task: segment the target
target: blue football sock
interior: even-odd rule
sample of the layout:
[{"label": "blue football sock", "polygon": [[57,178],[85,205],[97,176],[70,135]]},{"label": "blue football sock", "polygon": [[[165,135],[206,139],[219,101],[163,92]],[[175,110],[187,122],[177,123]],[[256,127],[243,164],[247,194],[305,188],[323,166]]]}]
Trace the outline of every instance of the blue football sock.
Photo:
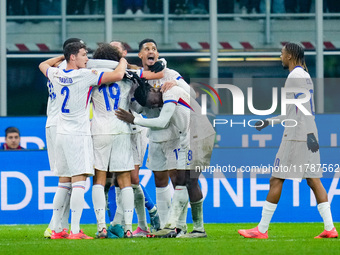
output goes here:
[{"label": "blue football sock", "polygon": [[108,192],[108,212],[109,218],[111,223],[112,222],[115,215],[116,209],[117,209],[116,198],[115,186],[111,186]]},{"label": "blue football sock", "polygon": [[140,185],[143,190],[145,198],[145,206],[148,210],[148,211],[154,208],[155,204],[154,203],[150,197],[144,186],[140,184]]}]

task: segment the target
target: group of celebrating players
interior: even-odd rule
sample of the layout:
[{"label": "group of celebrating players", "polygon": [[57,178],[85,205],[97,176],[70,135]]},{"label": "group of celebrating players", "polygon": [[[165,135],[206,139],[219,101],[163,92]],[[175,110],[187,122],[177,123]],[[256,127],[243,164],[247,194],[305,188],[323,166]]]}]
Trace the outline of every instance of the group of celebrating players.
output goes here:
[{"label": "group of celebrating players", "polygon": [[[53,214],[49,227],[52,232],[44,231],[53,239],[93,239],[81,230],[79,225],[84,203],[85,180],[89,176],[93,176],[92,200],[97,222],[97,238],[139,237],[143,236],[162,237],[193,238],[206,237],[203,221],[203,197],[198,181],[200,173],[194,170],[196,166],[209,166],[215,137],[215,131],[206,116],[201,114],[200,106],[195,100],[195,93],[176,71],[167,68],[165,59],[158,60],[159,55],[156,42],[150,38],[140,42],[138,55],[142,62],[142,68],[128,64],[124,57],[127,53],[123,43],[118,41],[100,45],[93,55],[93,59],[88,60],[86,46],[80,39],[72,38],[64,42],[64,55],[44,61],[38,66],[48,79],[49,98],[47,113],[46,134],[49,159],[51,168],[60,179],[53,203]],[[311,92],[311,99],[303,102],[296,107],[292,104],[287,106],[288,117],[297,121],[298,125],[294,128],[286,127],[275,161],[275,166],[317,164],[320,160],[317,130],[314,119],[313,84],[305,66],[303,47],[294,43],[288,43],[281,50],[282,65],[290,71],[285,87],[293,89],[287,95],[287,99],[297,99],[304,93],[297,93],[296,88]],[[325,230],[315,238],[336,238],[338,234],[334,226],[327,194],[320,180],[322,173],[316,173],[305,169],[298,174],[275,172],[270,180],[270,189],[263,208],[261,221],[255,229],[239,230],[239,234],[247,238],[268,238],[269,224],[279,201],[284,180],[306,178],[316,197],[319,212],[323,219]],[[139,183],[139,168],[143,161],[147,140],[149,145],[147,168],[153,171],[156,189],[156,207],[151,201],[147,193]],[[113,216],[109,227],[106,226],[105,215],[107,203],[104,190],[108,173],[114,173],[109,192],[108,206]],[[271,119],[262,120],[254,125],[260,131],[270,123],[281,123],[282,115]],[[194,231],[187,233],[186,219],[189,199],[190,201]],[[138,219],[138,228],[132,231],[132,219],[135,208]],[[151,233],[148,227],[145,211],[145,205],[150,213]],[[174,193],[171,199],[169,177],[174,188]],[[71,228],[68,234],[68,220],[71,208]],[[91,122],[89,116],[91,102],[93,106],[93,116]]]},{"label": "group of celebrating players", "polygon": [[[145,207],[150,201],[145,202],[145,196],[138,177],[138,170],[143,161],[145,149],[144,127],[148,127],[149,152],[147,166],[154,173],[156,189],[156,206],[149,209],[152,231],[152,236],[189,238],[206,236],[203,224],[203,197],[198,181],[199,174],[189,170],[195,165],[209,165],[215,137],[215,131],[206,117],[202,115],[200,107],[190,94],[196,95],[190,87],[176,71],[166,68],[165,60],[158,61],[157,43],[151,39],[144,39],[139,46],[139,57],[142,61],[143,69],[129,64],[125,59],[126,51],[123,44],[117,41],[100,45],[93,55],[93,59],[89,60],[85,44],[80,39],[72,38],[64,42],[64,55],[46,60],[38,66],[48,79],[49,98],[47,113],[46,133],[49,158],[51,168],[60,179],[53,203],[53,214],[50,225],[52,239],[93,239],[81,230],[79,225],[84,203],[85,180],[89,176],[93,176],[92,200],[98,227],[97,238],[108,238],[146,236],[150,234],[146,220]],[[108,203],[116,203],[115,216],[107,229],[105,221],[106,203],[104,189],[107,173],[112,171],[114,175],[115,193],[116,199]],[[187,234],[186,219],[189,198],[191,204],[194,230]],[[138,228],[132,232],[132,219],[135,207],[138,218]],[[169,184],[169,176],[175,189],[172,200]],[[71,211],[71,228],[68,234],[68,225],[69,207]],[[93,118],[89,120],[90,102],[93,106]],[[140,117],[141,112],[146,118]]]}]

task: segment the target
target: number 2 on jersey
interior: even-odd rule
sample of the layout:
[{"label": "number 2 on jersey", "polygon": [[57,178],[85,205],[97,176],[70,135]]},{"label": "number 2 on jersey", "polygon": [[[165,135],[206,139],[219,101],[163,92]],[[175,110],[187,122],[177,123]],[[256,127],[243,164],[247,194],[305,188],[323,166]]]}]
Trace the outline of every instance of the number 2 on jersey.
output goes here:
[{"label": "number 2 on jersey", "polygon": [[[99,87],[99,92],[102,92],[103,94],[106,107],[107,111],[111,111],[110,101],[109,100],[109,95],[111,99],[114,100],[113,110],[117,110],[118,108],[119,101],[120,95],[120,89],[118,84],[116,83],[114,83],[107,86],[108,85],[103,85]],[[113,89],[115,89],[115,94],[113,90]]]},{"label": "number 2 on jersey", "polygon": [[68,87],[63,87],[61,91],[61,93],[63,96],[65,91],[66,92],[65,94],[65,98],[61,109],[63,113],[68,113],[70,112],[69,109],[67,109],[65,108],[67,104],[67,102],[69,98],[69,92],[70,92]]}]

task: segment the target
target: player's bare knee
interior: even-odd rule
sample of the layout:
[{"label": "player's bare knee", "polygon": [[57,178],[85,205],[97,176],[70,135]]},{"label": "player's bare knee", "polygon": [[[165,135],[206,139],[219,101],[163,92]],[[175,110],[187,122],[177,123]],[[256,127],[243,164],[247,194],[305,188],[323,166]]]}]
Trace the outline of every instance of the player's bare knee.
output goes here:
[{"label": "player's bare knee", "polygon": [[100,171],[96,169],[95,171],[95,175],[93,177],[93,185],[99,184],[103,186],[105,186],[106,182],[106,177],[107,173],[104,171]]},{"label": "player's bare knee", "polygon": [[132,186],[131,185],[131,176],[130,171],[126,171],[124,172],[118,172],[116,173],[116,177],[119,187],[122,189],[126,187]]},{"label": "player's bare knee", "polygon": [[188,190],[191,190],[198,187],[198,188],[200,187],[198,183],[198,178],[196,177],[192,177],[190,178],[186,178],[185,181],[186,186]]},{"label": "player's bare knee", "polygon": [[169,180],[169,176],[168,171],[166,171],[158,172],[154,171],[155,185],[157,187],[166,187],[168,184]]},{"label": "player's bare knee", "polygon": [[176,180],[176,185],[185,186],[186,184],[186,177],[185,172],[187,171],[183,170],[179,170],[177,171]]},{"label": "player's bare knee", "polygon": [[318,178],[306,178],[308,186],[312,189],[314,189],[318,187],[321,183],[320,179]]},{"label": "player's bare knee", "polygon": [[139,176],[139,166],[135,165],[135,169],[132,171],[131,172],[131,183],[133,184],[138,185],[140,181]]},{"label": "player's bare knee", "polygon": [[284,179],[274,178],[276,177],[271,177],[270,180],[270,188],[274,188],[282,186],[282,185],[284,181]]}]

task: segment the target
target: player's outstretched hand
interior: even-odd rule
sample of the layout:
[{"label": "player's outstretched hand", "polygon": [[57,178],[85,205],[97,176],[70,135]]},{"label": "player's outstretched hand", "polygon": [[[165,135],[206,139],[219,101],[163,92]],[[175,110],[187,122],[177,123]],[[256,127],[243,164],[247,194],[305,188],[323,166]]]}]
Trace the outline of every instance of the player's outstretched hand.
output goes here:
[{"label": "player's outstretched hand", "polygon": [[174,80],[170,81],[168,81],[164,83],[161,87],[160,91],[163,93],[164,93],[172,88],[172,87],[177,86],[177,82]]},{"label": "player's outstretched hand", "polygon": [[157,61],[154,65],[150,66],[149,65],[149,70],[156,73],[161,71],[165,69],[166,65],[166,61],[163,59],[161,59]]},{"label": "player's outstretched hand", "polygon": [[259,120],[261,121],[257,121],[255,124],[255,128],[259,131],[261,131],[261,130],[269,125],[269,121],[267,120]]},{"label": "player's outstretched hand", "polygon": [[140,78],[135,72],[126,70],[125,73],[124,77],[129,79],[132,80],[139,80]]},{"label": "player's outstretched hand", "polygon": [[125,109],[120,108],[119,109],[115,111],[115,116],[116,114],[117,118],[128,123],[133,124],[134,119],[135,117],[130,112],[123,110]]},{"label": "player's outstretched hand", "polygon": [[319,149],[319,145],[317,140],[314,134],[313,133],[309,133],[308,135],[307,133],[307,144],[308,150],[310,150],[314,153],[318,151]]}]

